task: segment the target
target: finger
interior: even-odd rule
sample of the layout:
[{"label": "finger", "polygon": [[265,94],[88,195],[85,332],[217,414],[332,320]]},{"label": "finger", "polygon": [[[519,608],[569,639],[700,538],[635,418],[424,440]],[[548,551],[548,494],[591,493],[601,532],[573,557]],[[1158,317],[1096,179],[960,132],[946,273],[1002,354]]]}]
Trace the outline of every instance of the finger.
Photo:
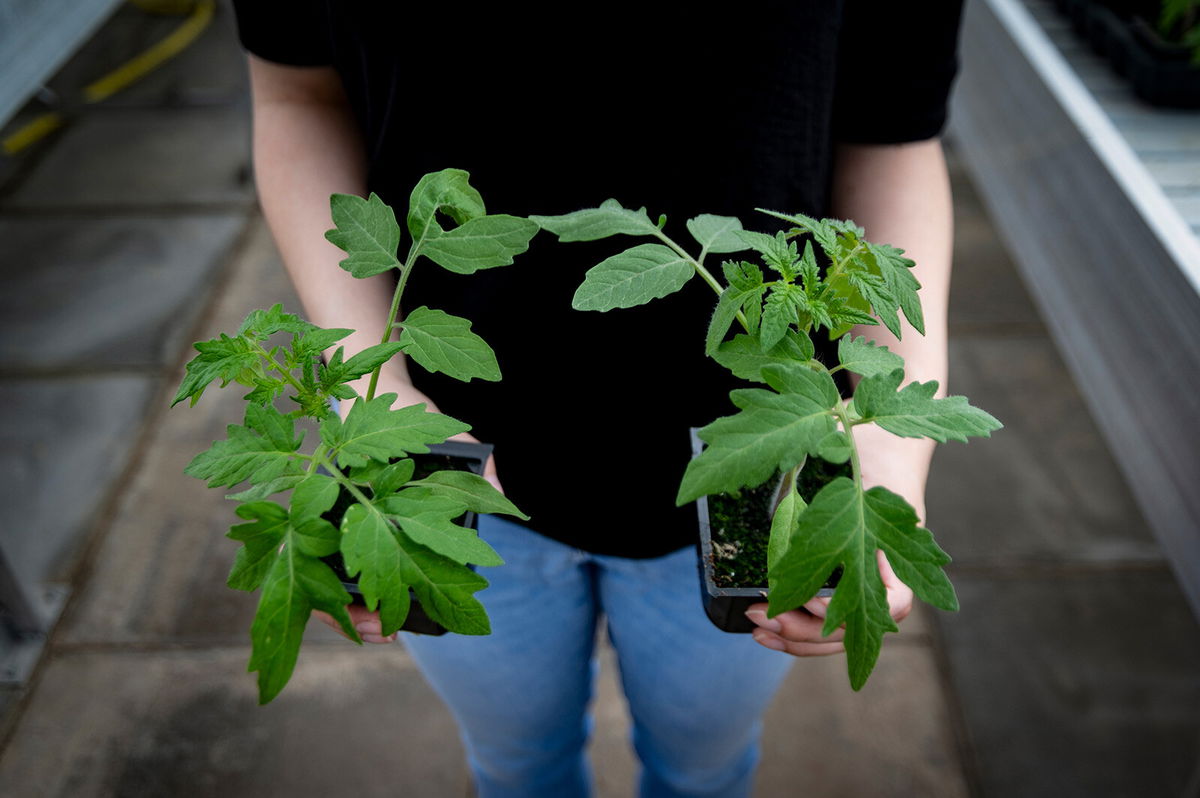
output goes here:
[{"label": "finger", "polygon": [[320,621],[331,628],[340,635],[348,639],[352,639],[342,628],[340,624],[329,614],[320,610],[313,610],[313,615]]},{"label": "finger", "polygon": [[382,624],[378,611],[371,611],[361,605],[350,605],[349,609],[352,621],[356,630],[365,642],[381,644],[394,642],[396,637],[395,633],[385,636],[382,632]]},{"label": "finger", "polygon": [[839,642],[816,643],[804,642],[796,642],[784,639],[764,629],[756,629],[753,633],[754,640],[761,645],[772,650],[779,651],[800,657],[826,656],[844,653],[844,645]]},{"label": "finger", "polygon": [[877,556],[882,581],[886,588],[890,612],[894,620],[901,621],[911,613],[913,607],[914,595],[912,589],[902,582],[896,575],[883,551],[878,549]]},{"label": "finger", "polygon": [[490,455],[487,460],[484,468],[483,477],[499,491],[504,494],[503,487],[498,477],[494,454]]},{"label": "finger", "polygon": [[803,608],[816,617],[823,619],[827,616],[828,607],[832,599],[831,597],[814,597],[804,604]]},{"label": "finger", "polygon": [[[352,624],[364,642],[380,644],[391,643],[395,641],[396,637],[395,633],[386,636],[382,635],[382,626],[378,612],[371,612],[361,605],[351,604],[346,607]],[[353,640],[343,629],[338,621],[324,611],[314,610],[313,614],[322,622],[334,629],[340,635],[348,639]]]},{"label": "finger", "polygon": [[819,643],[840,642],[844,636],[844,630],[839,628],[827,637],[822,634],[823,620],[801,610],[785,612],[773,618],[767,618],[765,610],[766,604],[753,605],[745,614],[762,629],[792,642],[805,643]]},{"label": "finger", "polygon": [[811,614],[806,611],[791,611],[779,615],[776,619],[781,622],[782,630],[778,634],[783,638],[793,642],[820,643],[841,642],[844,637],[844,627],[839,627],[828,635],[824,635],[823,630],[825,622],[823,617],[819,617]]}]

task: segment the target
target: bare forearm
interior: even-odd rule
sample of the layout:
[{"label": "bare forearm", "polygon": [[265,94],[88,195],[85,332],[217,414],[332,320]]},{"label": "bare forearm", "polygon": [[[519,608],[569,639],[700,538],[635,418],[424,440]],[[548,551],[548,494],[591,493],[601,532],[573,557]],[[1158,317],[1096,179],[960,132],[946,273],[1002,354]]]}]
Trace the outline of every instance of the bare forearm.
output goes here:
[{"label": "bare forearm", "polygon": [[[951,267],[952,233],[952,210],[948,176],[939,140],[899,145],[841,145],[837,151],[833,188],[833,214],[854,220],[865,229],[867,239],[900,247],[916,264],[913,272],[922,285],[920,293],[926,335],[921,336],[902,318],[902,338],[898,339],[883,327],[858,327],[854,331],[887,346],[906,360],[906,380],[938,380],[940,394],[945,394],[947,373],[947,312]],[[874,484],[886,484],[920,504],[934,445],[932,441],[899,438],[870,426],[857,428],[856,437],[865,451],[874,451],[865,479]]]},{"label": "bare forearm", "polygon": [[[308,319],[321,327],[353,328],[356,332],[343,341],[349,355],[380,342],[390,305],[394,283],[385,275],[358,280],[336,265],[345,255],[323,237],[331,225],[328,197],[333,193],[364,194],[366,185],[365,164],[358,132],[336,75],[331,70],[284,67],[250,57],[254,118],[254,162],[259,196],[265,216]],[[395,358],[388,366],[387,390],[404,390],[407,380],[402,358]],[[365,394],[365,380],[355,388]]]}]

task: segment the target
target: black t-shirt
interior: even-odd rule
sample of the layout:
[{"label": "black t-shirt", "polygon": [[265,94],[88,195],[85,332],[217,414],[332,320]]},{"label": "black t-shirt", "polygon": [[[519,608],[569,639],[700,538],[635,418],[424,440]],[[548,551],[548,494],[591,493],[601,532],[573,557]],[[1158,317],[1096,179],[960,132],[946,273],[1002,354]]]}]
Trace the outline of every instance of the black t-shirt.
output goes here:
[{"label": "black t-shirt", "polygon": [[[667,232],[682,243],[690,240],[683,222],[700,213],[735,215],[752,229],[776,229],[755,207],[818,215],[827,213],[833,142],[886,143],[924,140],[940,133],[955,69],[959,2],[911,3],[759,2],[708,12],[693,4],[665,3],[423,5],[341,0],[243,0],[235,3],[242,45],[260,58],[294,66],[332,65],[341,76],[366,144],[369,186],[404,215],[410,190],[424,173],[450,167],[466,169],[491,210],[516,215],[565,213],[612,198],[668,217]],[[463,383],[410,368],[415,383],[447,413],[472,425],[475,436],[495,444],[498,471],[509,497],[531,516],[532,529],[587,551],[633,557],[659,556],[694,542],[695,510],[674,507],[674,495],[690,454],[688,430],[734,411],[726,396],[736,381],[703,354],[703,339],[716,296],[697,278],[678,293],[638,308],[601,313],[572,311],[571,298],[587,268],[639,239],[563,244],[543,233],[513,265],[462,277],[420,262],[405,290],[405,307],[426,305],[468,318],[496,351],[504,381]]]}]

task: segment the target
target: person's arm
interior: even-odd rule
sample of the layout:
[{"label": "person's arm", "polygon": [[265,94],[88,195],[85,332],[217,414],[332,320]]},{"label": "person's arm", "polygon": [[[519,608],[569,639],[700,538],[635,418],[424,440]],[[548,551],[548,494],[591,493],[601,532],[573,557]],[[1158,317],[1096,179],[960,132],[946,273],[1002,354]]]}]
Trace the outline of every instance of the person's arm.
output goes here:
[{"label": "person's arm", "polygon": [[[338,76],[331,67],[286,67],[249,54],[253,120],[253,159],[260,203],[287,270],[303,304],[306,319],[323,328],[352,328],[356,332],[342,341],[347,357],[380,342],[395,283],[386,274],[359,280],[337,266],[345,254],[323,237],[331,225],[329,198],[332,193],[366,194],[366,170],[361,137]],[[426,401],[430,410],[437,410],[409,381],[402,356],[386,363],[376,393],[398,392],[397,407]],[[352,386],[365,396],[369,376]]]},{"label": "person's arm", "polygon": [[[365,194],[365,164],[360,135],[337,73],[329,67],[296,67],[280,65],[249,54],[253,120],[253,156],[260,203],[287,270],[301,300],[307,320],[325,328],[352,328],[356,332],[342,341],[347,357],[380,342],[389,311],[394,285],[387,274],[359,280],[337,265],[345,254],[323,237],[332,225],[329,198],[332,193]],[[411,385],[402,357],[395,357],[383,367],[376,393],[398,393],[396,407],[425,402],[431,411],[437,410],[428,399]],[[352,605],[347,609],[364,641],[383,644],[394,641],[395,635],[383,637],[378,612],[368,612],[364,606]],[[314,615],[344,636],[339,624],[324,612],[314,611]],[[352,385],[362,395],[366,395],[369,375]],[[352,403],[342,402],[343,415]]]},{"label": "person's arm", "polygon": [[[920,296],[926,334],[922,336],[901,317],[902,337],[899,341],[883,326],[859,326],[852,331],[885,345],[905,359],[905,382],[938,380],[940,396],[945,394],[947,370],[947,315],[952,249],[952,209],[948,175],[939,139],[892,145],[839,145],[833,175],[832,214],[853,220],[865,229],[867,240],[895,245],[917,264],[912,271],[921,284]],[[883,485],[904,497],[924,519],[926,480],[935,443],[929,440],[899,438],[870,424],[854,429],[865,486]],[[843,652],[841,629],[827,638],[820,635],[828,599],[814,599],[804,606],[807,611],[792,611],[767,620],[765,604],[754,605],[749,612],[760,627],[753,635],[758,643],[802,657]],[[898,580],[880,553],[880,566],[893,618],[900,621],[912,611],[913,592]]]}]

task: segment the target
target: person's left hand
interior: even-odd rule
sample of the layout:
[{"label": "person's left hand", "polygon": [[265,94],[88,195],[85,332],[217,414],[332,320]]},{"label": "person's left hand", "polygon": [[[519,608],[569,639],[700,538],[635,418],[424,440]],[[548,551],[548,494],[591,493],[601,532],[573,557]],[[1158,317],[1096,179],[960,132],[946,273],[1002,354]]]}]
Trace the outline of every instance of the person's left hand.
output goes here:
[{"label": "person's left hand", "polygon": [[[765,602],[752,605],[746,612],[748,618],[760,627],[753,632],[753,639],[764,647],[802,657],[832,655],[844,652],[843,638],[845,629],[839,628],[827,637],[822,636],[821,632],[830,598],[812,598],[802,609],[789,611],[772,618],[767,617],[767,606]],[[909,615],[913,606],[913,591],[898,579],[882,551],[877,551],[880,573],[886,589],[891,616],[898,622]]]},{"label": "person's left hand", "polygon": [[[915,509],[919,519],[925,516],[924,493],[932,447],[930,441],[898,438],[871,424],[854,427],[855,442],[859,450],[864,486],[882,485],[904,497]],[[813,598],[800,609],[782,613],[774,618],[768,618],[766,602],[752,605],[745,614],[759,627],[753,633],[754,640],[765,647],[799,656],[825,656],[844,652],[842,627],[824,638],[821,632],[831,598]],[[892,619],[900,622],[912,612],[914,592],[897,577],[883,552],[876,553]]]}]

